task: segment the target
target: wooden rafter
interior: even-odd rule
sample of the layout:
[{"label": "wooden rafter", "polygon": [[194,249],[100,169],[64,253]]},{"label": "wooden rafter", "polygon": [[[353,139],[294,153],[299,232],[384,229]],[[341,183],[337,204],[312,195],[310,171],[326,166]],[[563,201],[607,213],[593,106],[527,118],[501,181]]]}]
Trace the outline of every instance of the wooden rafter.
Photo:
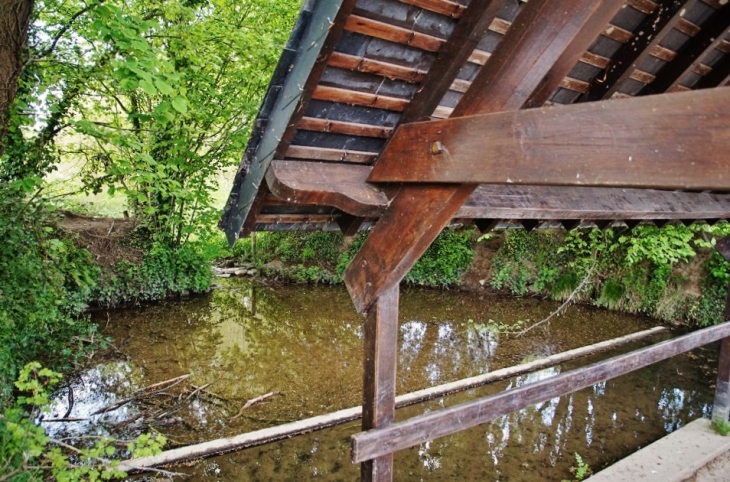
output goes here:
[{"label": "wooden rafter", "polygon": [[[727,120],[730,116],[730,92],[725,88],[619,100],[605,103],[588,103],[530,110],[514,113],[500,113],[406,125],[399,128],[368,179],[372,182],[507,183],[534,185],[581,185],[671,189],[730,190],[730,138],[727,134]],[[677,125],[682,126],[681,135],[677,131]]]},{"label": "wooden rafter", "polygon": [[[521,10],[516,23],[519,27],[510,29],[455,110],[453,116],[471,115],[519,108],[529,102],[545,101],[622,5],[622,1],[575,0],[561,1],[560,7],[548,0],[532,0]],[[474,191],[476,185],[466,185],[459,187],[430,186],[420,187],[404,186],[381,218],[345,274],[345,282],[358,311],[362,312],[386,289],[397,284]],[[391,242],[396,232],[401,238],[401,243],[395,245]],[[538,99],[537,92],[545,98]]]},{"label": "wooden rafter", "polygon": [[661,93],[667,91],[694,63],[730,25],[730,5],[726,2],[702,25],[700,30],[682,45],[678,52],[679,56],[662,68],[656,75],[654,81],[647,85],[640,91],[640,95]]},{"label": "wooden rafter", "polygon": [[702,0],[691,0],[684,5],[679,2],[667,2],[665,7],[660,8],[649,14],[637,29],[644,33],[635,38],[634,42],[623,45],[614,56],[606,70],[606,76],[599,82],[595,82],[590,90],[582,100],[593,101],[611,97],[647,58],[665,37],[668,33],[672,31],[681,19],[684,12]]}]

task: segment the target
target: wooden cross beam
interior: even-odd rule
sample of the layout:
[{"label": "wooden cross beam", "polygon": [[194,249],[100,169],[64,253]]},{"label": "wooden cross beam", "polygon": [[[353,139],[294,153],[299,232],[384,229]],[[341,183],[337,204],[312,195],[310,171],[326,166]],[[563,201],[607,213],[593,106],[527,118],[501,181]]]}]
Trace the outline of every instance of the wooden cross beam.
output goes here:
[{"label": "wooden cross beam", "polygon": [[511,184],[612,186],[667,189],[730,190],[730,136],[727,129],[730,116],[730,88],[717,88],[708,90],[669,94],[484,115],[404,125],[398,129],[368,180],[372,182],[506,183]]},{"label": "wooden cross beam", "polygon": [[[484,220],[483,227],[489,225],[489,220],[514,219],[533,219],[546,221],[592,219],[650,220],[663,219],[722,219],[730,217],[730,195],[706,193],[574,186],[555,187],[551,186],[495,185],[479,185],[453,217],[460,219]],[[268,187],[277,197],[289,203],[320,206],[334,206],[355,217],[378,217],[385,212],[390,201],[388,196],[379,186],[366,182],[372,169],[366,166],[296,161],[273,161],[267,175]]]},{"label": "wooden cross beam", "polygon": [[[517,109],[527,105],[538,105],[546,100],[624,3],[618,0],[531,0],[523,9],[516,20],[453,112],[454,117]],[[476,188],[475,183],[460,186],[434,185],[404,186],[392,201],[345,274],[345,282],[358,312],[362,312],[385,291],[398,284]]]}]

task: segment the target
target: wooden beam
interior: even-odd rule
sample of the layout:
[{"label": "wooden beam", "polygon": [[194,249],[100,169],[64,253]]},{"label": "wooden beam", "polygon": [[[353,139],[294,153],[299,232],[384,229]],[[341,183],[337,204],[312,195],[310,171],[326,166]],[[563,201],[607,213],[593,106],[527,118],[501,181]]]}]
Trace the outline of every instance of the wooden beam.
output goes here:
[{"label": "wooden beam", "polygon": [[[362,421],[363,431],[387,426],[395,420],[395,391],[397,356],[399,286],[395,285],[380,296],[367,315],[364,327],[364,383]],[[365,462],[361,465],[361,481],[392,481],[393,465],[393,454],[389,453]]]},{"label": "wooden beam", "polygon": [[308,102],[328,63],[328,59],[341,36],[346,20],[354,8],[356,0],[327,0],[329,1],[305,4],[280,59],[256,120],[256,124],[233,185],[230,196],[219,225],[226,233],[229,243],[233,243],[238,236],[249,236],[267,193],[261,188],[270,160],[282,157],[294,136],[298,122],[304,112],[303,106]]},{"label": "wooden beam", "polygon": [[426,51],[437,52],[441,47],[444,41],[437,37],[400,27],[376,20],[371,19],[358,15],[350,15],[345,25],[346,30],[401,44],[419,48]]},{"label": "wooden beam", "polygon": [[339,52],[334,52],[329,59],[329,65],[333,67],[377,75],[391,79],[402,80],[411,83],[421,82],[426,76],[426,72],[422,70],[381,61],[347,54]]},{"label": "wooden beam", "polygon": [[506,392],[465,403],[393,424],[386,428],[353,435],[353,462],[359,462],[391,453],[470,428],[527,407],[559,397],[647,366],[707,344],[730,336],[730,323],[726,323],[704,329],[600,362]]},{"label": "wooden beam", "polygon": [[341,231],[344,236],[353,236],[357,234],[364,221],[365,218],[361,217],[357,217],[347,213],[343,213],[342,215],[338,216],[335,220],[340,228]]},{"label": "wooden beam", "polygon": [[730,3],[725,3],[708,20],[703,23],[699,32],[685,42],[679,50],[677,58],[663,67],[656,75],[655,80],[643,88],[638,95],[644,95],[661,93],[670,88],[699,57],[730,25]]},{"label": "wooden beam", "polygon": [[582,221],[579,219],[575,219],[577,220],[562,220],[560,221],[565,230],[569,232],[575,229],[580,225]]},{"label": "wooden beam", "polygon": [[452,84],[460,70],[486,32],[504,3],[504,0],[473,0],[469,5],[465,14],[457,24],[448,40],[439,51],[437,58],[429,71],[428,76],[413,98],[410,106],[404,113],[400,121],[404,123],[416,121],[432,114],[435,109]]},{"label": "wooden beam", "polygon": [[538,227],[541,223],[541,221],[532,219],[523,219],[521,222],[524,228],[528,233]]},{"label": "wooden beam", "polygon": [[295,204],[334,206],[347,213],[359,217],[379,216],[388,202],[387,196],[379,189],[365,181],[369,169],[353,169],[349,166],[337,163],[329,164],[294,161],[273,161],[266,176],[270,191],[279,198]]},{"label": "wooden beam", "polygon": [[[457,212],[454,218],[482,220],[488,223],[491,219],[533,219],[545,221],[553,220],[604,219],[612,220],[619,216],[623,220],[683,219],[688,220],[730,218],[730,195],[641,189],[599,188],[576,186],[555,187],[551,186],[480,185]],[[278,198],[289,204],[333,206],[359,217],[377,217],[384,213],[388,205],[388,196],[377,186],[366,181],[372,169],[367,166],[298,161],[272,161],[267,180]]]},{"label": "wooden beam", "polygon": [[[481,69],[471,87],[462,98],[452,115],[457,117],[520,108],[529,101],[533,103],[546,100],[623,4],[621,0],[531,0],[519,13],[514,27],[509,30],[488,61],[488,67]],[[458,187],[440,186],[403,186],[377,224],[345,273],[344,279],[357,311],[362,312],[384,291],[398,284],[476,188],[473,183]],[[396,236],[401,240],[398,244],[391,243]]]},{"label": "wooden beam", "polygon": [[727,124],[730,117],[730,90],[720,88],[707,90],[529,110],[411,124],[398,128],[369,177],[369,182],[389,182],[506,183],[511,184],[607,186],[669,189],[730,190],[730,138],[727,134]]},{"label": "wooden beam", "polygon": [[333,161],[339,163],[345,163],[368,164],[373,162],[377,157],[378,153],[374,152],[358,151],[316,147],[307,146],[291,145],[282,157],[298,159],[303,159],[309,161]]}]

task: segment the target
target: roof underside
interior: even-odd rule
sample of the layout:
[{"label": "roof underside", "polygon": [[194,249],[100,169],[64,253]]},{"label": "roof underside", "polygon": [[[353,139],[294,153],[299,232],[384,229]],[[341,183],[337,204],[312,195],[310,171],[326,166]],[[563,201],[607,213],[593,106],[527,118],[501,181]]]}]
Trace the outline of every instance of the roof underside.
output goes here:
[{"label": "roof underside", "polygon": [[[390,195],[388,186],[356,187],[375,209],[351,209],[347,203],[318,204],[316,196],[296,196],[297,167],[304,172],[315,163],[327,163],[320,186],[326,186],[342,170],[344,176],[367,178],[368,167],[374,164],[415,96],[424,86],[438,53],[463,19],[469,0],[314,0],[306,3],[272,80],[234,184],[221,224],[231,240],[252,230],[339,229],[358,217],[357,226],[367,226],[377,220]],[[545,105],[570,104],[730,85],[730,11],[727,0],[628,0],[554,91]],[[730,217],[730,199],[723,193],[680,193],[620,189],[482,185],[459,212],[456,222],[476,221],[483,226],[517,223],[534,226],[536,221],[574,226],[581,221],[687,219],[714,219]],[[463,42],[469,52],[445,94],[424,115],[431,119],[447,119],[481,69],[488,68],[491,55],[526,3],[515,0],[504,0],[496,16],[473,43]],[[288,160],[287,172],[266,174],[272,160]],[[612,200],[608,210],[603,198]],[[292,176],[288,185],[284,174]]]}]

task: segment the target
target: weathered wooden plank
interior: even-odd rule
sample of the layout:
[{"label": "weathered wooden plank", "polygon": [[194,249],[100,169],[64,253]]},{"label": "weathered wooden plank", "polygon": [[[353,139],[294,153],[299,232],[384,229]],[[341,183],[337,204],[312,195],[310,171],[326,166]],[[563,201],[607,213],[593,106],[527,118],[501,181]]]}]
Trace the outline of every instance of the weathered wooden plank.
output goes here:
[{"label": "weathered wooden plank", "polygon": [[303,117],[299,123],[298,128],[304,130],[308,130],[318,132],[325,132],[358,136],[382,138],[389,138],[394,129],[390,127],[339,121],[309,117]]},{"label": "weathered wooden plank", "polygon": [[[395,392],[397,356],[399,287],[396,285],[381,294],[376,302],[367,314],[364,326],[364,382],[362,420],[363,431],[389,426],[395,419]],[[361,467],[361,481],[385,482],[392,480],[393,470],[393,454],[389,453],[364,462]]]},{"label": "weathered wooden plank", "polygon": [[663,67],[656,75],[655,80],[640,90],[639,95],[654,94],[664,92],[677,81],[684,73],[715,41],[730,25],[730,2],[722,6],[706,21],[702,25],[701,30],[685,42],[679,50],[677,58]]},{"label": "weathered wooden plank", "polygon": [[730,336],[730,323],[723,323],[622,355],[503,393],[454,406],[396,423],[382,429],[377,429],[353,435],[353,462],[358,462],[401,450],[431,440],[470,428],[527,407],[589,387],[597,383],[617,377],[707,344]]},{"label": "weathered wooden plank", "polygon": [[318,85],[315,89],[311,98],[315,99],[354,105],[373,107],[400,112],[406,108],[409,102],[407,99],[386,96],[328,86]]},{"label": "weathered wooden plank", "polygon": [[437,13],[454,18],[459,18],[463,15],[466,8],[464,5],[448,0],[400,0],[399,1],[412,5]]},{"label": "weathered wooden plank", "polygon": [[387,196],[380,190],[371,184],[365,182],[369,169],[348,169],[352,166],[340,164],[329,164],[294,161],[273,161],[266,176],[270,191],[279,198],[295,204],[334,206],[347,213],[360,217],[379,216],[388,202]]},{"label": "weathered wooden plank", "polygon": [[647,15],[652,13],[657,9],[657,4],[650,0],[628,0],[626,4]]},{"label": "weathered wooden plank", "polygon": [[330,56],[329,63],[330,66],[339,68],[352,70],[364,73],[369,73],[392,79],[402,80],[413,83],[421,82],[426,77],[426,72],[421,70],[385,62],[364,57],[360,57],[339,52],[335,52]]},{"label": "weathered wooden plank", "polygon": [[437,57],[421,87],[414,96],[410,106],[404,113],[401,119],[401,123],[413,122],[431,115],[455,79],[459,71],[484,35],[504,3],[504,0],[473,0],[470,4],[465,15],[460,19],[450,37],[440,50]]},{"label": "weathered wooden plank", "polygon": [[274,74],[276,82],[272,81],[256,120],[256,124],[233,185],[230,197],[219,225],[226,233],[229,243],[233,243],[239,235],[247,236],[254,224],[265,194],[260,188],[270,160],[285,151],[295,132],[295,127],[304,110],[300,107],[307,102],[327,63],[327,59],[333,50],[342,33],[346,19],[354,7],[356,0],[327,0],[329,1],[305,4]]},{"label": "weathered wooden plank", "polygon": [[[535,103],[546,100],[623,4],[618,0],[557,0],[530,0],[518,15],[515,28],[510,29],[489,60],[489,68],[482,69],[452,115],[461,116],[520,108],[529,102]],[[469,184],[456,188],[441,186],[403,186],[379,221],[345,273],[344,279],[357,311],[362,312],[385,290],[397,285],[472,193],[476,186]],[[397,237],[402,241],[394,245],[391,240]]]},{"label": "weathered wooden plank", "polygon": [[730,117],[730,95],[725,88],[612,101],[527,110],[515,113],[499,113],[400,126],[369,177],[369,182],[445,182],[458,184],[471,182],[543,185],[587,185],[671,189],[730,190],[730,138],[727,134],[727,122]]},{"label": "weathered wooden plank", "polygon": [[441,47],[444,42],[444,40],[437,37],[396,26],[383,22],[356,15],[350,15],[345,25],[346,30],[401,44],[419,48],[426,51],[437,52]]},{"label": "weathered wooden plank", "polygon": [[[666,219],[722,219],[730,217],[730,195],[641,189],[601,188],[577,186],[554,187],[550,186],[480,185],[457,212],[455,219],[537,219],[541,221],[570,219],[628,219],[643,220]],[[360,217],[376,217],[385,212],[389,198],[376,185],[366,182],[371,170],[368,166],[335,164],[300,161],[273,161],[267,177],[270,185],[278,185],[279,196],[288,203],[307,205],[333,206]]]},{"label": "weathered wooden plank", "polygon": [[377,157],[377,153],[373,152],[344,150],[338,149],[314,147],[307,146],[291,145],[284,155],[289,158],[302,159],[320,161],[328,161],[354,163],[371,163]]}]

